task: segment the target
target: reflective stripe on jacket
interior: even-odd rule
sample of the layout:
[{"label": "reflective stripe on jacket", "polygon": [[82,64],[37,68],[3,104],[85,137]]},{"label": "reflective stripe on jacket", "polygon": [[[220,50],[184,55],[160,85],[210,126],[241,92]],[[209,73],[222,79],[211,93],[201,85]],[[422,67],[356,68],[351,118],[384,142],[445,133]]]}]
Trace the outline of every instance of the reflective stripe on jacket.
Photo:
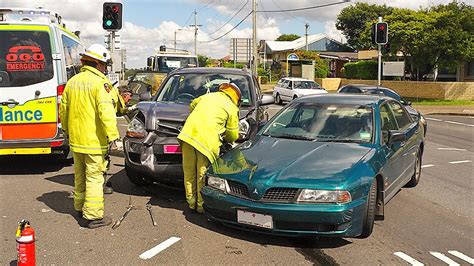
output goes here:
[{"label": "reflective stripe on jacket", "polygon": [[116,119],[116,113],[112,103],[111,90],[109,86],[110,82],[105,75],[93,67],[85,66],[81,68],[81,72],[70,79],[67,83],[61,99],[60,112],[60,117],[63,131],[68,135],[71,149],[74,152],[89,154],[106,154],[109,142],[118,139],[119,135]]},{"label": "reflective stripe on jacket", "polygon": [[192,146],[208,158],[211,163],[215,161],[219,154],[219,149],[222,144],[221,137],[228,142],[234,142],[238,137],[239,128],[238,124],[239,118],[238,114],[239,110],[228,95],[222,92],[216,92],[204,95],[194,100],[190,106],[191,113],[187,119],[184,126],[179,134],[178,139]]}]

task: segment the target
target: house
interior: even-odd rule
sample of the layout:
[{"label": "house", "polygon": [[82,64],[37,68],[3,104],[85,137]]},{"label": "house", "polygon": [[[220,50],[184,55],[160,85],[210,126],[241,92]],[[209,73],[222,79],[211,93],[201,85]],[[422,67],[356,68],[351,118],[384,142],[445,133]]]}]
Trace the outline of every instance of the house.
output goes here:
[{"label": "house", "polygon": [[[325,58],[330,60],[329,66],[332,76],[339,76],[341,68],[345,63],[353,60],[357,60],[357,53],[347,46],[342,43],[323,34],[316,34],[314,35],[308,35],[307,38],[308,50],[318,52],[321,58]],[[302,37],[293,41],[267,41],[261,46],[260,50],[263,55],[263,62],[268,62],[277,61],[285,64],[287,56],[294,51],[299,50],[306,50],[306,37]],[[292,62],[292,64],[299,64],[296,62]]]}]

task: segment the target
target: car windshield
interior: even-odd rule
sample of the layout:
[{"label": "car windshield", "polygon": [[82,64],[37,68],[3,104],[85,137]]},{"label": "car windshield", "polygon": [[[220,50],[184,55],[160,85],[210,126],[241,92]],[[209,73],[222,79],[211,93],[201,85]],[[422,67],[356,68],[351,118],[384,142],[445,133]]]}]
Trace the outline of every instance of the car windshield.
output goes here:
[{"label": "car windshield", "polygon": [[316,83],[312,81],[294,81],[294,88],[297,89],[318,89],[320,88],[317,83]]},{"label": "car windshield", "polygon": [[160,72],[164,72],[168,73],[175,69],[187,67],[192,66],[197,66],[197,59],[194,57],[190,57],[170,56],[158,56],[158,69]]},{"label": "car windshield", "polygon": [[242,106],[249,106],[252,104],[252,100],[250,90],[250,80],[247,76],[243,75],[216,73],[187,73],[185,74],[176,74],[170,77],[160,91],[157,98],[157,101],[163,101],[187,103],[189,104],[192,100],[207,93],[217,92],[220,84],[225,83],[233,83],[237,85],[241,91],[242,97]]},{"label": "car windshield", "polygon": [[371,143],[373,138],[373,107],[365,105],[343,104],[315,103],[293,103],[279,113],[279,115],[272,119],[263,131],[263,135],[279,138],[284,138],[308,140],[314,140],[324,142],[346,142]]}]

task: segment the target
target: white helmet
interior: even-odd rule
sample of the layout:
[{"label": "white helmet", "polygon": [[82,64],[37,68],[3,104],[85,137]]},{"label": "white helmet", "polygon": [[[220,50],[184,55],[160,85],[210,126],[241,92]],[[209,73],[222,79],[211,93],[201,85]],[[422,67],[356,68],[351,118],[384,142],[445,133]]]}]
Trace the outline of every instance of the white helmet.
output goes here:
[{"label": "white helmet", "polygon": [[85,52],[80,54],[82,57],[86,56],[95,59],[104,63],[108,63],[111,59],[109,51],[102,45],[100,44],[92,44],[91,46],[87,48]]}]

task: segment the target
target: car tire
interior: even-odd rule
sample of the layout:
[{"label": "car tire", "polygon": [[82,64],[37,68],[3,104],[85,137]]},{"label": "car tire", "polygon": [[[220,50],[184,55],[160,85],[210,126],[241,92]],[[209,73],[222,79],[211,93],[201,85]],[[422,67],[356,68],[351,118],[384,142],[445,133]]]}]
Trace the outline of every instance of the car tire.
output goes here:
[{"label": "car tire", "polygon": [[418,149],[416,157],[415,166],[415,171],[409,182],[404,186],[406,187],[416,187],[419,182],[421,175],[422,156],[422,154],[421,149]]},{"label": "car tire", "polygon": [[275,98],[277,99],[275,100],[278,105],[282,105],[283,103],[280,95],[277,93]]},{"label": "car tire", "polygon": [[147,180],[139,173],[132,169],[126,164],[125,163],[125,168],[126,174],[129,180],[134,184],[138,186],[142,186],[151,184],[151,182]]},{"label": "car tire", "polygon": [[366,217],[364,218],[364,222],[362,228],[362,232],[359,238],[366,238],[370,236],[373,230],[375,218],[375,213],[377,201],[377,180],[374,178],[371,185],[369,193],[367,199],[367,208]]}]

